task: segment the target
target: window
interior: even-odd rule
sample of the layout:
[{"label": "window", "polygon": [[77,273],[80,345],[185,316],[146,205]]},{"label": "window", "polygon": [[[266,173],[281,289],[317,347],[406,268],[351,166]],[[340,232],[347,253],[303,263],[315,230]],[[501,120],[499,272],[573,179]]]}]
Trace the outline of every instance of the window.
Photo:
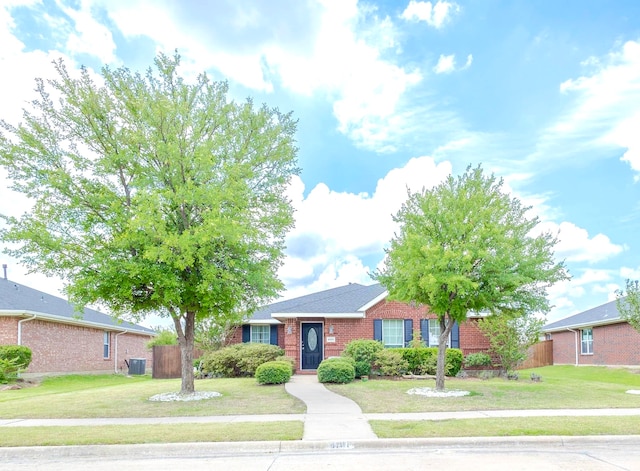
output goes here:
[{"label": "window", "polygon": [[401,319],[386,320],[385,318],[382,322],[382,340],[385,347],[404,347],[404,321]]},{"label": "window", "polygon": [[250,342],[255,343],[263,343],[270,344],[270,325],[251,325]]},{"label": "window", "polygon": [[103,358],[107,360],[110,356],[110,333],[107,331],[105,331],[103,337]]},{"label": "window", "polygon": [[581,329],[581,354],[593,354],[593,332],[591,328],[587,329]]},{"label": "window", "polygon": [[429,319],[429,333],[428,342],[430,347],[439,346],[439,338],[441,330],[440,328],[440,324],[438,319]]}]

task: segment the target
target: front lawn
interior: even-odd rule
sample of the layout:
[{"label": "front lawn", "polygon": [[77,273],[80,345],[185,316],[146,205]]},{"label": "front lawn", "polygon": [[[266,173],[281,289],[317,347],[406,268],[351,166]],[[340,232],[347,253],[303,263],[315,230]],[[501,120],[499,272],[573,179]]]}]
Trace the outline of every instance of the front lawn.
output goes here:
[{"label": "front lawn", "polygon": [[[470,391],[471,395],[463,397],[435,398],[406,394],[410,388],[435,387],[435,380],[370,380],[365,382],[357,381],[344,385],[326,384],[328,388],[357,402],[365,413],[452,411],[467,410],[590,408],[640,408],[640,395],[625,394],[628,389],[640,390],[640,374],[626,369],[598,367],[550,366],[541,368],[519,371],[519,381],[513,381],[497,378],[488,380],[447,378],[445,388]],[[532,372],[542,376],[542,382],[533,382],[529,379]]]},{"label": "front lawn", "polygon": [[196,380],[196,391],[215,391],[221,393],[220,397],[200,401],[182,402],[154,402],[147,400],[155,394],[180,391],[180,379],[162,380],[153,380],[148,376],[96,375],[71,375],[47,378],[39,385],[16,390],[0,391],[0,419],[23,418],[65,418],[152,417],[267,414],[288,414],[303,413],[306,409],[303,403],[286,392],[283,385],[260,386],[253,378]]}]

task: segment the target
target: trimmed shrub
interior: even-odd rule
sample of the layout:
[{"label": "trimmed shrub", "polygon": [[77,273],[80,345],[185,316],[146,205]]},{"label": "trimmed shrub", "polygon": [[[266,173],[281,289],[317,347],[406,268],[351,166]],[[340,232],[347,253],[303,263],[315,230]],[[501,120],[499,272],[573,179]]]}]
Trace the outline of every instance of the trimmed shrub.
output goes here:
[{"label": "trimmed shrub", "polygon": [[207,354],[203,357],[201,366],[203,374],[226,377],[249,377],[254,376],[258,366],[269,361],[273,361],[277,358],[283,356],[283,351],[280,347],[273,345],[258,343],[244,343],[240,344],[235,344]]},{"label": "trimmed shrub", "polygon": [[318,381],[322,383],[349,383],[355,379],[355,363],[353,359],[346,357],[334,357],[322,361],[317,370]]},{"label": "trimmed shrub", "polygon": [[431,365],[433,362],[434,357],[437,362],[437,349],[424,347],[419,347],[417,348],[405,348],[401,349],[403,358],[408,362],[407,371],[417,375],[429,374],[433,374],[436,372],[431,372]]},{"label": "trimmed shrub", "polygon": [[6,360],[10,360],[15,361],[15,367],[21,370],[27,369],[31,362],[32,358],[32,353],[31,349],[25,346],[19,345],[0,345],[0,359]]},{"label": "trimmed shrub", "polygon": [[375,360],[376,353],[384,349],[384,348],[381,342],[369,339],[357,339],[348,343],[342,353],[343,356],[347,358],[352,358],[355,362],[356,377],[367,376],[371,373],[372,366]]},{"label": "trimmed shrub", "polygon": [[481,367],[492,366],[492,361],[491,356],[484,352],[475,353],[469,354],[464,357],[464,366],[468,368]]},{"label": "trimmed shrub", "polygon": [[16,380],[20,371],[26,369],[30,364],[32,357],[32,351],[28,347],[17,345],[0,345],[0,384],[5,384]]},{"label": "trimmed shrub", "polygon": [[255,377],[259,384],[282,384],[287,382],[290,380],[292,373],[292,367],[289,361],[269,361],[258,366],[256,370]]},{"label": "trimmed shrub", "polygon": [[288,363],[290,365],[292,374],[295,372],[295,359],[284,355],[283,355],[276,357],[274,361],[280,361]]},{"label": "trimmed shrub", "polygon": [[403,358],[402,351],[403,349],[384,349],[377,353],[375,361],[375,367],[383,376],[399,376],[407,372],[408,362]]},{"label": "trimmed shrub", "polygon": [[461,350],[456,348],[448,348],[446,351],[446,357],[445,374],[448,376],[456,376],[462,367],[463,359],[463,355]]}]

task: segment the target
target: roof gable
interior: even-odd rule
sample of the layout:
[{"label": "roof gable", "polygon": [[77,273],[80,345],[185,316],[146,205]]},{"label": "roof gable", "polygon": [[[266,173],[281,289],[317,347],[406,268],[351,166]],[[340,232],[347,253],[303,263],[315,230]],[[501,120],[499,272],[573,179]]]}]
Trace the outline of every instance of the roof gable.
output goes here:
[{"label": "roof gable", "polygon": [[385,289],[380,283],[366,286],[355,283],[351,283],[347,285],[278,302],[268,305],[254,312],[250,317],[251,321],[264,320],[270,320],[278,314],[292,315],[296,314],[307,315],[317,314],[318,316],[334,314],[355,314],[362,313],[368,304],[385,293]]},{"label": "roof gable", "polygon": [[121,330],[125,329],[145,334],[154,334],[154,330],[124,321],[120,322],[111,316],[93,309],[86,308],[81,312],[76,311],[74,306],[66,300],[11,281],[6,279],[0,279],[0,312],[26,312],[47,315],[50,319],[54,318],[62,322],[72,322],[103,327],[108,329]]},{"label": "roof gable", "polygon": [[545,325],[542,329],[543,332],[547,332],[561,330],[565,330],[568,328],[575,328],[584,327],[592,325],[601,325],[622,322],[626,322],[621,317],[617,307],[617,301],[612,301],[602,305],[568,317],[564,319]]}]

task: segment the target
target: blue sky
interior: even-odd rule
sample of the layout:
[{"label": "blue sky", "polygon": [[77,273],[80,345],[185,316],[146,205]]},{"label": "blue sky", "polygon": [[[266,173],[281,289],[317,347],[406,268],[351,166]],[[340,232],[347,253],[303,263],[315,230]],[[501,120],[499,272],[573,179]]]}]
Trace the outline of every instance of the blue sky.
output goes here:
[{"label": "blue sky", "polygon": [[[180,51],[185,76],[205,71],[215,80],[229,80],[232,99],[248,98],[291,112],[300,120],[297,134],[301,175],[292,182],[289,193],[296,210],[296,228],[289,234],[287,256],[280,273],[290,297],[351,282],[372,283],[368,274],[379,266],[395,229],[392,219],[406,197],[406,188],[433,187],[450,173],[459,174],[471,163],[503,177],[510,192],[525,202],[541,220],[541,228],[558,234],[557,258],[566,261],[573,279],[553,287],[548,293],[554,307],[547,317],[550,322],[611,300],[626,278],[640,278],[640,41],[640,1],[565,0],[561,2],[482,0],[453,2],[322,0],[173,1],[169,0],[7,0],[0,9],[0,118],[16,124],[27,101],[33,96],[34,78],[54,76],[51,61],[62,56],[71,70],[84,65],[97,71],[104,65],[146,69],[158,51]],[[11,280],[54,293],[62,284],[32,274],[3,254]],[[0,175],[0,213],[20,214],[29,204],[7,190],[6,175]]]}]

